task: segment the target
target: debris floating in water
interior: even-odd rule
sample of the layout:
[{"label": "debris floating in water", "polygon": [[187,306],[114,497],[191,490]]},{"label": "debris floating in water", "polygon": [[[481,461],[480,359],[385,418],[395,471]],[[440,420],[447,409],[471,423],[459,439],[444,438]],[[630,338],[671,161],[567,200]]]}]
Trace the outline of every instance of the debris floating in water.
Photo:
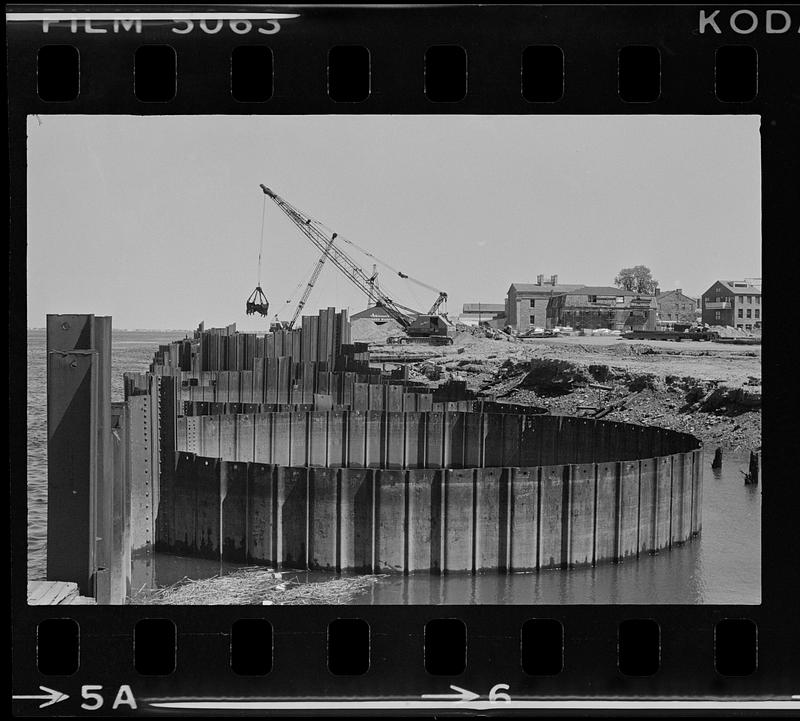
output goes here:
[{"label": "debris floating in water", "polygon": [[298,577],[287,578],[287,572],[277,573],[261,567],[247,567],[228,574],[215,576],[207,579],[193,580],[187,577],[167,587],[146,591],[140,591],[130,602],[134,604],[159,605],[292,605],[337,604],[347,603],[385,577],[387,574],[350,576],[315,582],[300,581]]}]

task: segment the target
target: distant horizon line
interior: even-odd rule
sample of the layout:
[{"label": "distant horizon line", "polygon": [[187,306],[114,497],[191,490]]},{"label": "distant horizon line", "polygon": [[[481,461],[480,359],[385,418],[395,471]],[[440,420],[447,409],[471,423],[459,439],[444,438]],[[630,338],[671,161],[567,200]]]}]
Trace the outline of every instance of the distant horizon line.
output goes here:
[{"label": "distant horizon line", "polygon": [[[195,329],[169,328],[120,328],[112,327],[112,331],[133,332],[182,332],[193,333]],[[26,330],[31,331],[33,330],[38,331],[47,331],[46,327],[27,327]]]}]

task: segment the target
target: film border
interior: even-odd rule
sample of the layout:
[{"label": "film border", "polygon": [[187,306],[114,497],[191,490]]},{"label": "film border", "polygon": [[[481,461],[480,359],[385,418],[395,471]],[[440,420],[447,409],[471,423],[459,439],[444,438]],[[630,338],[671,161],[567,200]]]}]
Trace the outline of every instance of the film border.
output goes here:
[{"label": "film border", "polygon": [[[785,70],[795,64],[800,6],[784,6],[792,18],[792,33],[767,34],[763,9],[753,10],[761,26],[743,35],[728,22],[739,6],[498,7],[373,9],[292,6],[300,15],[267,39],[279,59],[275,79],[284,89],[262,107],[234,102],[228,90],[229,54],[242,37],[177,35],[166,25],[149,28],[141,37],[127,34],[109,39],[78,33],[58,37],[81,51],[84,90],[74,103],[44,103],[35,96],[35,50],[46,40],[39,24],[13,21],[7,26],[11,185],[11,377],[25,378],[23,345],[26,289],[25,280],[25,118],[27,114],[108,112],[139,114],[360,113],[619,114],[624,113],[759,114],[762,119],[762,192],[765,271],[786,309],[792,307],[790,267],[777,251],[782,241],[790,240],[798,173],[797,128],[800,79]],[[798,586],[798,539],[786,531],[798,502],[798,485],[773,485],[764,496],[762,606],[696,606],[503,607],[424,607],[272,608],[268,614],[275,630],[275,668],[256,693],[301,701],[389,696],[405,699],[446,691],[449,681],[484,694],[496,683],[508,683],[514,698],[560,699],[586,696],[588,678],[593,698],[768,699],[787,702],[797,692],[797,623],[792,611]],[[81,624],[82,667],[73,678],[40,676],[35,664],[35,625],[53,612],[25,605],[25,490],[23,425],[15,422],[11,428],[13,617],[15,689],[56,686],[77,697],[82,682],[114,687],[131,679],[138,697],[156,699],[214,689],[221,697],[252,697],[253,680],[233,677],[227,666],[227,633],[234,618],[267,616],[263,609],[171,608],[161,613],[178,624],[178,666],[172,677],[137,677],[132,667],[131,634],[134,621],[150,614],[138,607],[74,608],[67,614]],[[791,475],[794,415],[789,407],[784,349],[776,338],[765,338],[765,385],[774,396],[765,407],[764,434],[771,453],[764,458],[764,477],[785,478]],[[365,104],[334,104],[325,93],[325,60],[328,46],[346,41],[371,47],[375,91]],[[713,674],[711,632],[716,620],[738,616],[755,619],[759,628],[759,670],[751,677],[729,680]],[[373,631],[372,666],[366,677],[335,677],[325,674],[325,627],[338,614],[367,619]],[[566,628],[565,670],[555,678],[526,678],[515,655],[521,623],[532,615],[560,619]],[[567,89],[561,102],[531,105],[518,96],[519,53],[526,44],[561,45],[567,58]],[[429,677],[422,665],[422,623],[446,615],[462,617],[470,628],[468,670],[456,679]],[[653,678],[622,678],[617,672],[614,637],[619,620],[640,616],[657,618],[662,628],[662,668]],[[141,104],[132,94],[131,53],[143,42],[172,44],[179,56],[179,93],[170,103]],[[464,46],[469,55],[469,93],[459,103],[431,104],[422,93],[422,58],[426,47],[447,41]],[[662,96],[655,103],[629,104],[617,98],[616,49],[632,43],[662,47]],[[730,44],[756,47],[759,65],[759,94],[751,103],[721,104],[713,93],[714,49]],[[723,32],[699,32],[700,12],[720,9]],[[21,383],[10,385],[11,417],[22,418],[25,402]],[[309,687],[308,668],[322,671]],[[30,12],[30,6],[11,6],[8,12]]]}]

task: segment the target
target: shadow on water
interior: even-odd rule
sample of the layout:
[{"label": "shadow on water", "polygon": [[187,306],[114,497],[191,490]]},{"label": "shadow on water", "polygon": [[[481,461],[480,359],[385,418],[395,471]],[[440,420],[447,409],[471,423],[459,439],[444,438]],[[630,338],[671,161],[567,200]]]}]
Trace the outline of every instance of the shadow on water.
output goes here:
[{"label": "shadow on water", "polygon": [[[705,454],[704,461],[703,530],[700,536],[687,543],[668,550],[619,563],[573,569],[511,574],[500,573],[435,575],[421,574],[389,576],[351,600],[352,604],[446,605],[451,604],[699,604],[758,604],[761,598],[760,587],[761,540],[760,530],[761,486],[745,486],[742,479],[749,458],[727,453],[722,469],[710,470],[713,454]],[[150,584],[169,585],[186,577],[197,579],[228,572],[242,566],[158,554],[152,562]],[[337,576],[323,572],[291,572],[292,577],[302,582],[325,581]],[[137,580],[140,587],[146,576],[139,573]]]}]

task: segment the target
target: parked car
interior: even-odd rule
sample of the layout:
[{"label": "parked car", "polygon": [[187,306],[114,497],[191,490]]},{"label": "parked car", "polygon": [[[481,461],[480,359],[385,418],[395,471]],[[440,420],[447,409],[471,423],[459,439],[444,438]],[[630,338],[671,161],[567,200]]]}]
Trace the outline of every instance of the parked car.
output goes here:
[{"label": "parked car", "polygon": [[597,335],[608,335],[611,331],[607,328],[595,328],[597,329],[593,329],[591,334],[594,336]]}]

